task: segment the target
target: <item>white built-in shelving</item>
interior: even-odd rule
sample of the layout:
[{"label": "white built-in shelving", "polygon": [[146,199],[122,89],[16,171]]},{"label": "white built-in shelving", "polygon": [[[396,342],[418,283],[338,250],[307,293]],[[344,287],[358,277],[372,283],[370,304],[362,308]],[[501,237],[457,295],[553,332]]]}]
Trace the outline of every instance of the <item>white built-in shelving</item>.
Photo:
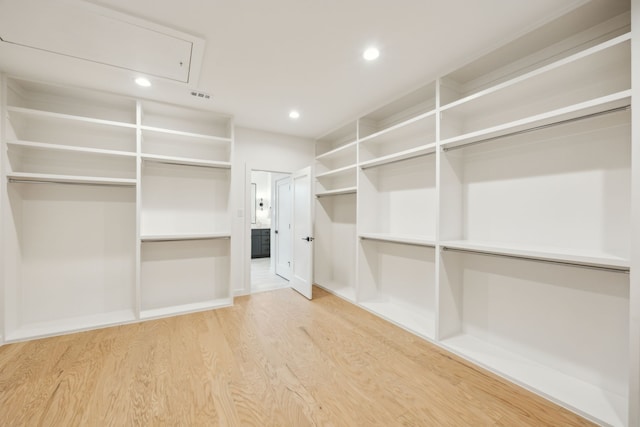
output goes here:
[{"label": "white built-in shelving", "polygon": [[357,122],[352,122],[324,136],[316,141],[316,151],[315,172],[316,184],[315,189],[316,201],[314,234],[315,238],[314,255],[315,282],[339,296],[352,302],[356,301],[356,274],[355,270],[356,260],[356,201],[357,179]]},{"label": "white built-in shelving", "polygon": [[402,327],[410,330],[428,339],[433,339],[435,335],[435,248],[416,244],[416,242],[401,238],[379,239],[360,238],[358,259],[359,263],[358,274],[359,279],[357,301],[366,309]]},{"label": "white built-in shelving", "polygon": [[224,306],[232,303],[229,283],[230,253],[229,185],[233,137],[232,119],[212,113],[76,88],[58,86],[10,77],[2,77],[2,155],[3,239],[4,268],[2,279],[4,291],[2,340],[9,342],[130,322],[143,319]]},{"label": "white built-in shelving", "polygon": [[[631,41],[630,13],[591,2],[504,45],[358,119],[356,140],[319,150],[315,169],[320,180],[356,167],[355,186],[348,186],[355,199],[356,279],[353,285],[350,277],[333,280],[321,277],[333,262],[326,247],[316,259],[316,283],[370,311],[599,424],[619,426],[637,425],[640,398],[629,369],[640,362],[629,341],[632,266],[631,249]],[[325,206],[317,205],[316,235],[343,223]],[[317,186],[319,200],[335,209],[331,190],[342,194],[342,188]],[[326,168],[317,161],[355,149],[356,154]]]},{"label": "white built-in shelving", "polygon": [[144,100],[141,104],[141,155],[140,236],[141,244],[140,267],[140,315],[142,319],[208,309],[230,305],[232,301],[230,286],[230,222],[229,209],[232,145],[232,123],[228,117],[218,117],[203,111],[195,111]]}]

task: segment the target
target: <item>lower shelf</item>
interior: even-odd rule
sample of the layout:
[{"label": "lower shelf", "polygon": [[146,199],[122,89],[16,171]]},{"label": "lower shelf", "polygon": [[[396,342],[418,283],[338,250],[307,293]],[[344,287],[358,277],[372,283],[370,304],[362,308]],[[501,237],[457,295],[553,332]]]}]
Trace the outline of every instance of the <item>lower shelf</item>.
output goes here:
[{"label": "lower shelf", "polygon": [[233,298],[226,298],[215,300],[205,301],[201,302],[161,308],[145,310],[141,311],[140,319],[145,320],[181,314],[185,314],[219,308],[231,306],[233,305]]},{"label": "lower shelf", "polygon": [[7,343],[20,341],[28,339],[32,339],[77,332],[120,324],[132,322],[137,319],[133,310],[122,310],[118,311],[64,319],[48,321],[36,322],[24,325],[15,330],[8,333],[5,340]]},{"label": "lower shelf", "polygon": [[350,302],[355,302],[356,293],[354,287],[347,284],[341,282],[329,281],[324,281],[321,283],[316,283],[315,285],[337,296]]},{"label": "lower shelf", "polygon": [[508,351],[467,334],[461,334],[441,341],[441,345],[447,349],[504,377],[524,387],[556,402],[598,423],[615,426],[626,426],[627,402],[626,397],[615,394],[594,385],[541,365],[517,354]]},{"label": "lower shelf", "polygon": [[365,309],[413,333],[426,338],[430,340],[434,339],[435,324],[433,315],[427,311],[421,310],[408,304],[396,301],[392,299],[380,299],[362,302],[359,305]]}]

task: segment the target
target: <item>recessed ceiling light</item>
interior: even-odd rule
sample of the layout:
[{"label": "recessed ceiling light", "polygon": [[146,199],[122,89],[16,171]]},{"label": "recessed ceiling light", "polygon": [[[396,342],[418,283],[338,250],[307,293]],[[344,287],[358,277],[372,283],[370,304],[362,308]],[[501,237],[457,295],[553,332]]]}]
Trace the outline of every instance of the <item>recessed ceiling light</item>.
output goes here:
[{"label": "recessed ceiling light", "polygon": [[298,119],[300,117],[300,113],[298,111],[294,110],[293,110],[289,113],[289,117],[292,119]]},{"label": "recessed ceiling light", "polygon": [[139,77],[135,79],[135,83],[140,86],[143,87],[150,87],[151,85],[151,83],[147,78],[143,77]]},{"label": "recessed ceiling light", "polygon": [[368,48],[364,51],[363,56],[365,60],[370,61],[374,60],[378,58],[380,53],[378,49],[374,47],[369,47],[371,48]]}]

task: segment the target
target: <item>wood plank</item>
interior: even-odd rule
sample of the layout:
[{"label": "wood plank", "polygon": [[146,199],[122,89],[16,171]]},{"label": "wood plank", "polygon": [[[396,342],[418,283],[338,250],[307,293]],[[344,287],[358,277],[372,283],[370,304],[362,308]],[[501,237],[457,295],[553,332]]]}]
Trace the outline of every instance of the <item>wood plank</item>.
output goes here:
[{"label": "wood plank", "polygon": [[454,425],[583,426],[591,423],[544,399],[503,380],[319,288],[314,288],[314,299],[310,302],[288,288],[237,298],[233,307],[15,344],[0,346],[0,425],[208,425],[248,426],[375,425]]}]

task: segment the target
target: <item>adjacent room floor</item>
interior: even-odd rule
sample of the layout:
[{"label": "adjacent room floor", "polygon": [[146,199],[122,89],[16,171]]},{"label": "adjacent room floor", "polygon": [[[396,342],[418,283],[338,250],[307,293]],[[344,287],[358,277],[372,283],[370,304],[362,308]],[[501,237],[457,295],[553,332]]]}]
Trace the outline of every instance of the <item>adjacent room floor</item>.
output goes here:
[{"label": "adjacent room floor", "polygon": [[270,269],[271,258],[256,258],[251,260],[251,292],[262,292],[262,291],[278,289],[290,286],[289,281],[273,273]]},{"label": "adjacent room floor", "polygon": [[71,426],[83,425],[208,426],[399,426],[499,426],[589,425],[585,420],[539,397],[468,364],[401,329],[319,289],[314,289],[314,300],[310,302],[292,290],[285,289],[237,298],[233,307],[0,347],[0,426],[42,425]]}]

